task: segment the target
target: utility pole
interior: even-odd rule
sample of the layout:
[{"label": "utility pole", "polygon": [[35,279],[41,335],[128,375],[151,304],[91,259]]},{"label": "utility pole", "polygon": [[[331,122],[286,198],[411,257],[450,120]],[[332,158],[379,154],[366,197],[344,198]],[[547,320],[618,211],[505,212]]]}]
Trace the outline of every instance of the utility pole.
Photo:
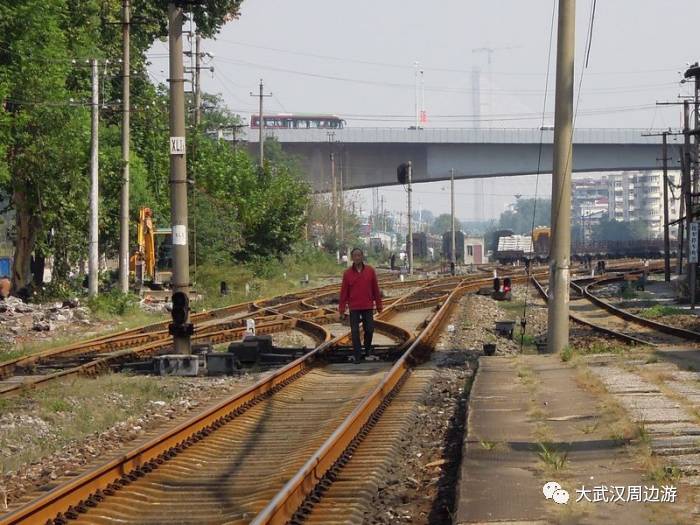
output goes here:
[{"label": "utility pole", "polygon": [[412,234],[413,236],[412,213],[412,161],[408,161],[408,165],[407,176],[408,180],[407,189],[407,214],[408,236],[407,247],[408,267],[409,275],[413,275],[413,241]]},{"label": "utility pole", "polygon": [[[684,79],[694,78],[694,109],[695,113],[694,130],[690,131],[689,110],[689,104],[687,100],[684,101],[684,134],[685,138],[684,145],[685,168],[687,173],[688,191],[686,199],[686,214],[688,227],[693,223],[694,229],[688,228],[688,260],[690,267],[689,275],[690,283],[691,309],[695,309],[697,259],[697,225],[693,221],[695,213],[694,203],[697,199],[700,176],[700,135],[700,117],[698,113],[700,104],[700,66],[697,62],[684,72]],[[694,148],[691,149],[690,134],[695,135]],[[695,244],[696,247],[692,255],[690,250],[691,244]],[[692,169],[692,185],[691,182],[691,167]]]},{"label": "utility pole", "polygon": [[656,134],[652,133],[645,133],[641,136],[662,136],[662,158],[656,160],[662,160],[663,172],[663,197],[664,229],[664,267],[665,281],[670,283],[670,247],[669,224],[668,199],[668,188],[669,184],[668,175],[668,160],[670,160],[668,156],[668,136],[679,134],[669,131],[665,131]]},{"label": "utility pole", "polygon": [[189,323],[189,270],[187,184],[186,161],[184,76],[182,40],[182,29],[184,14],[182,8],[171,2],[168,6],[169,22],[169,72],[170,94],[170,177],[173,273],[171,286],[173,291],[173,318],[175,322],[171,326],[171,332],[174,337],[174,351],[178,354],[191,354],[190,338],[193,326]]},{"label": "utility pole", "polygon": [[194,75],[195,79],[194,86],[194,107],[195,127],[198,128],[201,123],[201,81],[200,77],[201,61],[201,54],[200,50],[201,46],[201,36],[197,33],[195,41],[195,70]]},{"label": "utility pole", "polygon": [[450,169],[451,195],[451,261],[450,261],[452,265],[456,265],[456,243],[455,220],[455,210],[454,187],[454,168]]},{"label": "utility pole", "polygon": [[570,219],[571,195],[572,144],[575,31],[575,0],[559,0],[555,114],[555,122],[552,194],[552,238],[549,289],[548,328],[547,340],[549,353],[561,352],[568,344],[569,336],[569,318],[570,237],[571,223]]},{"label": "utility pole", "polygon": [[264,91],[264,84],[262,79],[260,79],[259,88],[259,92],[257,95],[252,92],[251,91],[250,96],[255,96],[259,97],[259,164],[261,172],[264,167],[264,130],[265,124],[263,114],[263,101],[265,97],[271,97],[273,93],[265,94]]},{"label": "utility pole", "polygon": [[331,175],[333,187],[332,192],[333,223],[334,236],[336,237],[336,243],[338,240],[338,222],[337,187],[335,165],[335,154],[331,150],[330,157]]},{"label": "utility pole", "polygon": [[663,173],[663,196],[664,200],[663,204],[664,222],[664,274],[666,282],[670,282],[670,248],[669,225],[668,198],[668,173],[667,132],[662,132],[662,151]]},{"label": "utility pole", "polygon": [[130,188],[130,0],[123,0],[122,7],[122,33],[123,43],[122,70],[122,127],[121,131],[122,149],[122,185],[120,199],[120,234],[119,257],[119,288],[122,293],[127,293],[129,286],[129,243],[130,221],[129,210]]},{"label": "utility pole", "polygon": [[98,63],[97,59],[91,59],[92,86],[91,115],[91,133],[90,166],[91,179],[90,194],[89,247],[89,260],[88,264],[89,274],[88,283],[89,295],[94,298],[98,293],[98,216],[99,150],[99,84]]},{"label": "utility pole", "polygon": [[339,204],[339,231],[340,229],[339,235],[340,241],[341,255],[345,255],[344,238],[344,199],[343,178],[344,158],[343,151],[341,151],[339,171],[339,194],[338,198]]},{"label": "utility pole", "polygon": [[690,248],[693,242],[697,242],[696,236],[691,228],[693,220],[693,202],[692,204],[693,183],[691,175],[691,153],[690,130],[690,110],[689,101],[685,100],[683,106],[684,128],[683,126],[684,140],[682,171],[685,206],[687,246],[688,270],[688,283],[692,310],[695,306],[695,282],[697,261],[690,260],[692,256]]}]

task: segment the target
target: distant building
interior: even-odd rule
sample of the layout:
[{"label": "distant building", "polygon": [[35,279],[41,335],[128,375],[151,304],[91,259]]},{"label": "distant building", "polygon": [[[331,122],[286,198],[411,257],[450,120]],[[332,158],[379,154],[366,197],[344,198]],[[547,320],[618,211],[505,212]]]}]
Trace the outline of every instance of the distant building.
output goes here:
[{"label": "distant building", "polygon": [[[647,171],[643,172],[618,172],[606,174],[599,178],[572,179],[572,224],[580,227],[585,241],[589,237],[594,226],[603,218],[622,222],[641,221],[647,224],[651,236],[660,238],[663,234],[663,173],[659,171]],[[669,221],[672,222],[678,218],[680,203],[680,173],[672,170],[668,175],[671,186],[669,190]],[[671,233],[674,237],[677,228],[671,226]]]},{"label": "distant building", "polygon": [[464,264],[483,264],[485,261],[484,256],[485,252],[484,247],[484,238],[480,236],[464,236]]}]

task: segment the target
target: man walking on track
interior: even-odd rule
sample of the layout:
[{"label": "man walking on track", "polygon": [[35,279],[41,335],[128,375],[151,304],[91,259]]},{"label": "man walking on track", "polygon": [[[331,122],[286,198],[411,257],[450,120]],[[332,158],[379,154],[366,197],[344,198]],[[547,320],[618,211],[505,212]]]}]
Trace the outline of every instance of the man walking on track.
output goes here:
[{"label": "man walking on track", "polygon": [[383,309],[380,292],[376,275],[374,268],[364,263],[362,249],[354,248],[351,253],[353,265],[344,272],[339,301],[339,312],[342,318],[348,305],[350,312],[350,322],[355,364],[363,360],[360,338],[360,321],[362,321],[364,333],[364,350],[366,355],[370,355],[374,328],[373,311],[376,304],[377,313],[381,313]]}]

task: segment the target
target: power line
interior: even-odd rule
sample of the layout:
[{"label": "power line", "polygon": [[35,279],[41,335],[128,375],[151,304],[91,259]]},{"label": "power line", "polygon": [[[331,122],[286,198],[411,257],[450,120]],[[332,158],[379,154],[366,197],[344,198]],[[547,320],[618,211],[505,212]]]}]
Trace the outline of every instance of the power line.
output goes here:
[{"label": "power line", "polygon": [[[222,42],[255,49],[259,49],[294,55],[347,63],[353,63],[381,67],[387,67],[410,70],[414,69],[413,64],[405,64],[375,61],[306,52],[280,48],[263,45],[253,44],[225,39],[216,39]],[[605,72],[605,71],[590,73],[594,75],[603,75],[618,76],[634,74],[641,74],[676,71],[674,68],[660,68],[656,69],[651,69],[631,71],[615,71]],[[492,72],[493,75],[514,76],[539,77],[546,76],[549,72]],[[472,69],[465,69],[442,67],[434,67],[426,66],[425,71],[446,72],[464,74],[472,74]]]}]

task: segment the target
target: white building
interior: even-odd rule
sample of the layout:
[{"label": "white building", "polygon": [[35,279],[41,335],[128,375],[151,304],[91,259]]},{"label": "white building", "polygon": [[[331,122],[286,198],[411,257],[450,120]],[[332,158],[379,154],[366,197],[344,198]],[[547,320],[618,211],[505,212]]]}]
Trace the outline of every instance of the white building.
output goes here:
[{"label": "white building", "polygon": [[[618,172],[606,174],[599,178],[572,179],[572,223],[582,226],[584,232],[605,217],[623,222],[640,221],[646,223],[652,236],[660,238],[663,234],[663,173],[659,171],[648,171],[644,172]],[[668,175],[670,184],[668,197],[669,221],[672,222],[678,218],[680,205],[680,172],[671,170]],[[675,236],[676,228],[671,227],[671,234]]]}]

